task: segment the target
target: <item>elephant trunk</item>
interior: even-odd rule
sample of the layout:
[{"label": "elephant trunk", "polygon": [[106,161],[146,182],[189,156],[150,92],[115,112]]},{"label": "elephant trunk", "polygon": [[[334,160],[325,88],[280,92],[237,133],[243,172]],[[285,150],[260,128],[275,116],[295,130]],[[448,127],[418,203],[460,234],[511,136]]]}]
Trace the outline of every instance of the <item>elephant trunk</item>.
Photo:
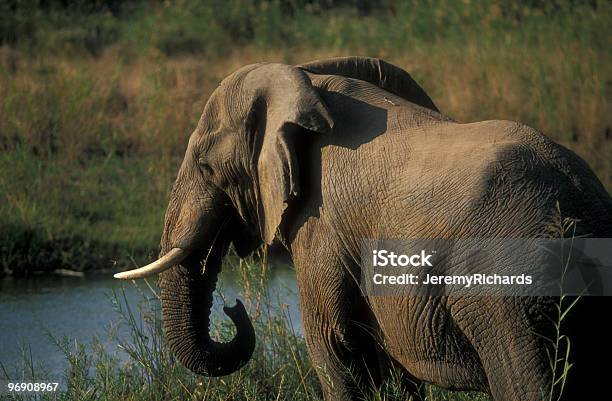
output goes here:
[{"label": "elephant trunk", "polygon": [[195,373],[205,376],[223,376],[235,372],[249,361],[255,346],[255,333],[251,322],[242,303],[238,299],[234,307],[225,307],[224,311],[236,325],[236,335],[231,341],[224,343],[213,340],[210,335],[210,315],[213,302],[213,294],[220,269],[222,255],[214,247],[207,259],[204,273],[200,267],[200,261],[190,257],[182,263],[162,273],[160,277],[160,284],[164,330],[169,346],[178,361]]}]

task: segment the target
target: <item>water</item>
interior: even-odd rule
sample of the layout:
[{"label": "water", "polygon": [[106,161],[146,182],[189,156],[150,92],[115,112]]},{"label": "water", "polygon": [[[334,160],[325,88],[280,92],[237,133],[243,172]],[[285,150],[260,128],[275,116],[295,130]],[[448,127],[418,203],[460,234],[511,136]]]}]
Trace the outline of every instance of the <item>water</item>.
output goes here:
[{"label": "water", "polygon": [[[39,371],[45,371],[51,377],[61,378],[67,364],[64,356],[46,333],[50,333],[56,338],[67,337],[80,343],[90,343],[96,335],[108,350],[117,349],[117,343],[109,339],[109,330],[117,326],[121,316],[114,310],[112,300],[113,289],[122,298],[122,287],[128,302],[135,307],[138,302],[143,300],[142,292],[151,296],[153,295],[141,279],[137,288],[130,282],[113,279],[110,274],[82,278],[64,277],[40,277],[24,280],[15,280],[11,278],[0,279],[0,361],[11,375],[21,375],[16,369],[22,359],[22,352],[25,348],[28,359],[32,360]],[[268,278],[268,288],[274,300],[278,299],[288,306],[289,315],[295,327],[301,332],[300,320],[294,271],[287,267],[271,269]],[[244,301],[244,295],[235,283],[237,279],[237,271],[223,270],[217,286],[229,304],[233,306],[235,297]],[[223,301],[217,291],[212,314],[220,317]]]}]

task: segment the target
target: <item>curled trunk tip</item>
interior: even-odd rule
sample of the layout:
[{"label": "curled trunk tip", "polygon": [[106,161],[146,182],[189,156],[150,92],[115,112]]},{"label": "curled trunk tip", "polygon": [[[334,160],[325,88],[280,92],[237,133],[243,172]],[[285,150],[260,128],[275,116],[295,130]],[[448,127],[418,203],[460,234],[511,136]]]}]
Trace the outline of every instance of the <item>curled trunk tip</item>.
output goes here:
[{"label": "curled trunk tip", "polygon": [[213,255],[207,262],[204,272],[194,266],[187,267],[179,265],[163,273],[160,283],[164,329],[167,341],[173,353],[180,363],[195,373],[205,376],[214,377],[228,375],[240,369],[249,361],[254,351],[256,341],[254,329],[243,303],[238,299],[233,307],[223,307],[224,312],[232,321],[236,328],[236,335],[228,342],[217,342],[210,337],[210,314],[213,302],[213,296],[220,267],[220,258]]}]

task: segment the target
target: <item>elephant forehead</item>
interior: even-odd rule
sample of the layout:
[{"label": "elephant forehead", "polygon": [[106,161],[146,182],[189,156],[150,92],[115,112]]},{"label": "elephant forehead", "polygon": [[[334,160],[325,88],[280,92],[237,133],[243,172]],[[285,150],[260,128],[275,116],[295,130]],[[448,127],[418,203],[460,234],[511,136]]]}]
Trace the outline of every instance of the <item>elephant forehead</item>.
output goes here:
[{"label": "elephant forehead", "polygon": [[264,65],[263,63],[258,63],[245,66],[232,73],[221,81],[219,85],[211,94],[207,102],[199,123],[199,130],[203,133],[206,129],[211,130],[215,127],[225,124],[239,124],[246,118],[248,98],[251,94],[246,93],[244,89],[246,76],[252,71]]},{"label": "elephant forehead", "polygon": [[241,92],[236,88],[231,91],[226,88],[219,86],[211,95],[207,102],[198,124],[198,129],[193,133],[203,137],[212,135],[226,127],[240,125],[246,117],[246,108],[242,105],[246,102],[241,98]]},{"label": "elephant forehead", "polygon": [[230,86],[235,82],[240,80],[244,78],[249,72],[262,66],[265,63],[257,63],[244,66],[235,71],[222,80],[219,87]]}]

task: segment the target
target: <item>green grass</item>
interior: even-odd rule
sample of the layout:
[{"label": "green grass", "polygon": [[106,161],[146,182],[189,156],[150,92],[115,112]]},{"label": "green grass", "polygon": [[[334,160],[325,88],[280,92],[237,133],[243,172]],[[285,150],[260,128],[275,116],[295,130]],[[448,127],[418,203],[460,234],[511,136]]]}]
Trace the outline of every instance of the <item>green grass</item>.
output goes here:
[{"label": "green grass", "polygon": [[[315,401],[322,400],[321,388],[313,366],[309,359],[303,337],[295,332],[297,322],[291,321],[287,307],[278,296],[267,291],[267,273],[257,262],[243,263],[226,262],[225,268],[240,269],[238,284],[240,286],[256,331],[257,343],[253,358],[244,368],[229,376],[218,378],[205,378],[194,375],[175,361],[164,341],[162,330],[159,298],[154,288],[147,283],[135,284],[142,295],[137,305],[127,303],[124,290],[113,293],[109,300],[114,306],[117,315],[110,321],[117,321],[125,330],[119,330],[116,324],[107,333],[98,335],[89,343],[78,343],[67,337],[59,338],[49,333],[50,338],[65,356],[67,367],[61,379],[62,391],[53,395],[39,396],[38,400],[62,400],[147,401],[156,400],[265,401],[282,400]],[[16,371],[21,372],[17,377],[8,374],[12,367],[0,366],[0,379],[25,380],[58,380],[47,374],[31,356],[26,345],[23,355],[23,359]],[[487,401],[488,397],[475,393],[451,392],[432,386],[426,389],[427,401]],[[388,394],[364,394],[364,400],[380,401],[393,399],[402,395],[397,381],[392,378],[383,387]],[[213,338],[228,340],[233,336],[234,329],[228,319],[213,321]],[[2,398],[16,401],[31,400],[31,396]]]},{"label": "green grass", "polygon": [[0,9],[0,273],[26,275],[61,268],[87,270],[112,267],[114,263],[141,263],[156,254],[167,194],[180,163],[189,133],[194,129],[208,96],[222,78],[242,65],[264,60],[294,63],[336,55],[364,55],[381,57],[408,70],[423,86],[443,112],[461,122],[489,119],[515,119],[538,129],[571,148],[588,161],[608,189],[612,188],[612,116],[609,112],[609,91],[612,63],[609,40],[612,35],[612,5],[607,1],[531,1],[517,7],[494,1],[379,1],[337,0],[324,2],[233,0],[226,2],[163,2],[71,1],[69,8],[51,0],[45,9],[35,0],[19,0],[15,9],[2,1]]},{"label": "green grass", "polygon": [[0,263],[16,275],[26,275],[30,267],[48,271],[63,267],[81,271],[109,267],[115,262],[129,263],[132,255],[150,258],[156,256],[156,244],[161,228],[160,218],[164,212],[166,184],[172,179],[152,170],[152,161],[144,159],[126,160],[115,156],[90,158],[82,167],[69,166],[61,159],[50,161],[32,157],[24,151],[0,153],[0,171],[10,171],[10,176],[0,177],[0,191],[4,194],[5,202],[2,208],[2,228],[0,232]]}]

